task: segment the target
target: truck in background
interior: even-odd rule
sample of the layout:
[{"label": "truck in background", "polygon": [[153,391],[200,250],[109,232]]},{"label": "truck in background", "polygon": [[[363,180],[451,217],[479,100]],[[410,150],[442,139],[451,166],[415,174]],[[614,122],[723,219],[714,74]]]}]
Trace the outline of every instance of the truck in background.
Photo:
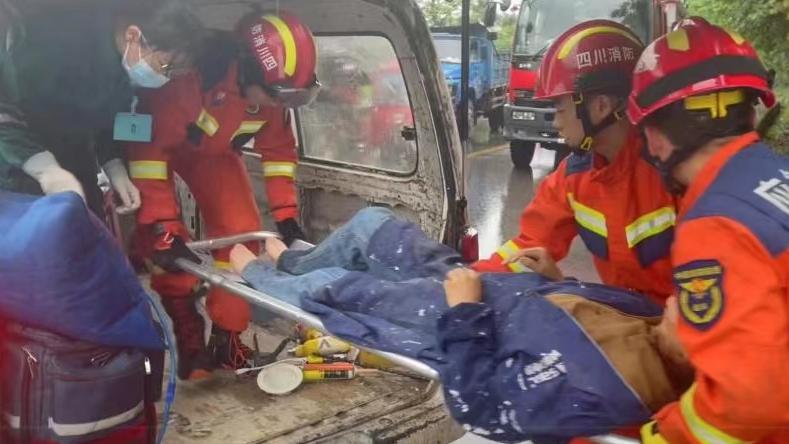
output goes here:
[{"label": "truck in background", "polygon": [[511,159],[516,168],[528,169],[538,143],[543,148],[556,151],[554,170],[570,151],[553,126],[555,110],[551,101],[533,99],[537,73],[544,54],[550,45],[562,32],[582,21],[601,18],[616,20],[628,26],[646,43],[663,34],[681,13],[679,0],[601,0],[597,1],[565,0],[524,0],[519,13],[513,47],[507,101],[503,109],[503,134],[510,142]]},{"label": "truck in background", "polygon": [[[472,24],[470,28],[470,65],[468,110],[469,128],[473,128],[479,116],[488,117],[491,131],[499,131],[503,122],[503,107],[506,101],[508,74],[510,62],[509,54],[499,54],[494,44],[497,35],[480,24]],[[453,102],[457,116],[459,116],[461,69],[461,29],[457,26],[452,27],[436,27],[431,29],[434,44]]]}]

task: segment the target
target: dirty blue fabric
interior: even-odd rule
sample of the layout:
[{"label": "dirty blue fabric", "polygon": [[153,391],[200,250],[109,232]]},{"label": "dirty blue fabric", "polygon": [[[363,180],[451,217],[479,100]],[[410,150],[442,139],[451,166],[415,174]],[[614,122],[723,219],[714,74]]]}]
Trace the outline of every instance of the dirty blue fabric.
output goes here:
[{"label": "dirty blue fabric", "polygon": [[462,259],[457,252],[432,240],[416,225],[400,219],[389,209],[382,207],[368,207],[357,212],[347,223],[340,227],[318,245],[309,250],[284,252],[278,262],[278,268],[288,273],[298,275],[321,268],[338,267],[353,271],[362,271],[379,278],[395,282],[419,277],[442,276],[449,270],[462,265]]},{"label": "dirty blue fabric", "polygon": [[247,265],[241,274],[248,283],[257,289],[301,308],[302,299],[307,298],[325,286],[353,271],[358,271],[381,280],[382,284],[435,276],[443,277],[450,269],[463,265],[457,252],[428,238],[422,230],[415,225],[397,218],[390,210],[380,207],[369,207],[360,211],[319,244],[309,250],[286,250],[279,258],[276,267],[267,259],[258,259]]},{"label": "dirty blue fabric", "polygon": [[247,265],[241,274],[248,284],[260,291],[297,307],[301,307],[302,298],[310,295],[347,274],[348,270],[338,267],[319,268],[300,275],[294,275],[278,270],[274,264],[265,259],[257,259]]},{"label": "dirty blue fabric", "polygon": [[0,316],[27,325],[69,337],[101,345],[163,350],[164,345],[151,316],[148,299],[120,247],[98,219],[89,211],[80,197],[72,192],[40,197],[0,191]]},{"label": "dirty blue fabric", "polygon": [[[322,244],[306,252],[288,253],[278,272],[298,271],[302,276],[276,275],[271,266],[257,269],[256,281],[264,292],[272,280],[302,278],[299,297],[302,309],[319,316],[330,333],[363,346],[396,353],[420,360],[439,372],[450,413],[470,431],[497,441],[518,442],[529,439],[537,443],[563,443],[574,437],[605,433],[622,426],[644,423],[651,414],[571,316],[544,298],[552,294],[575,294],[613,307],[625,313],[641,316],[659,316],[662,310],[642,295],[606,286],[573,281],[551,282],[534,273],[491,273],[482,275],[483,303],[462,304],[451,309],[446,304],[442,281],[448,271],[457,266],[457,252],[426,237],[415,225],[397,218],[385,209],[364,210]],[[286,286],[268,287],[272,296],[293,301]],[[329,274],[315,274],[322,270],[330,270]]]}]

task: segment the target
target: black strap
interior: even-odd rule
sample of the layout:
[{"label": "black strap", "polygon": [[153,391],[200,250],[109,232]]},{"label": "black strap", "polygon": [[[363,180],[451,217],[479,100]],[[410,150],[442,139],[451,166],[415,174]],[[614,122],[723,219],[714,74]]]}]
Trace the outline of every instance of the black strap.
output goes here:
[{"label": "black strap", "polygon": [[690,158],[701,146],[692,148],[684,147],[677,147],[665,162],[661,162],[659,167],[664,183],[671,194],[678,195],[683,195],[685,192],[687,187],[674,178],[673,171],[677,166]]},{"label": "black strap", "polygon": [[205,132],[193,122],[188,124],[186,130],[186,138],[189,143],[198,148],[202,142]]},{"label": "black strap", "polygon": [[675,73],[661,78],[644,90],[638,97],[636,101],[641,108],[647,108],[672,93],[693,84],[723,75],[754,75],[768,80],[767,72],[759,60],[751,57],[741,56],[717,56],[703,62],[690,66]]},{"label": "black strap", "polygon": [[592,150],[594,143],[594,137],[608,127],[620,120],[624,117],[622,110],[616,110],[608,115],[597,124],[593,124],[587,108],[584,103],[584,99],[582,94],[576,94],[573,98],[576,108],[576,114],[582,123],[584,134],[584,138],[577,150],[581,152],[587,152]]}]

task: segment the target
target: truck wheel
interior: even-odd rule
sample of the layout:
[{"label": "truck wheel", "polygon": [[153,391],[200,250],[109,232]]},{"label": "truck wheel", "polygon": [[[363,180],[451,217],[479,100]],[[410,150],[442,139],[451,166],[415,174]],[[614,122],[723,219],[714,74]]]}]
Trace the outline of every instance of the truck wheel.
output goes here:
[{"label": "truck wheel", "polygon": [[557,169],[563,159],[567,157],[571,152],[570,148],[564,144],[554,145],[555,155],[555,159],[554,161],[553,170]]},{"label": "truck wheel", "polygon": [[529,141],[514,140],[510,142],[510,149],[511,159],[516,169],[528,169],[533,158],[537,142]]}]

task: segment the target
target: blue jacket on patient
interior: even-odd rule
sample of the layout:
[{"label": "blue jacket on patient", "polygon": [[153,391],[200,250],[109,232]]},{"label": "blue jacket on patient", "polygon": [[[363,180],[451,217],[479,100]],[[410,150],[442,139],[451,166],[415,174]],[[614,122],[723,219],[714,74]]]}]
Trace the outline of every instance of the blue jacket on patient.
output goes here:
[{"label": "blue jacket on patient", "polygon": [[304,309],[319,316],[333,334],[364,346],[416,358],[439,371],[447,404],[454,418],[473,432],[497,441],[516,442],[531,439],[538,443],[565,442],[573,437],[602,434],[622,426],[644,423],[651,414],[597,346],[569,314],[547,300],[545,296],[559,293],[581,296],[635,316],[660,316],[661,309],[641,295],[609,287],[569,280],[557,283],[550,282],[536,274],[483,274],[483,304],[460,304],[451,310],[446,304],[443,285],[444,273],[457,265],[458,257],[454,251],[429,239],[414,224],[393,218],[382,225],[371,238],[365,254],[383,268],[390,267],[394,275],[366,270],[352,271],[302,298],[301,304]]}]

